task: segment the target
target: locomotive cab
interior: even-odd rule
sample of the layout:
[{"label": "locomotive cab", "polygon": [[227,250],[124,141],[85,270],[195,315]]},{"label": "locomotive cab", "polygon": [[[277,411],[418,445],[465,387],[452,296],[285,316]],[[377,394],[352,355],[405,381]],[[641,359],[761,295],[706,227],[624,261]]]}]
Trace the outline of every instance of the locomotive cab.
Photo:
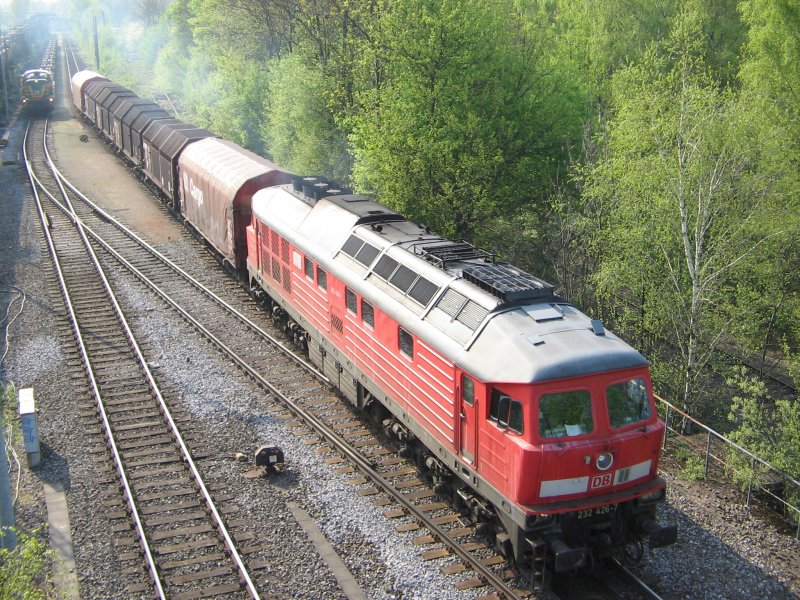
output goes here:
[{"label": "locomotive cab", "polygon": [[[665,483],[657,474],[664,424],[657,418],[647,366],[643,366],[529,385],[492,385],[487,393],[488,417],[479,454],[481,469],[494,485],[508,490],[507,494],[521,505],[526,514],[524,527],[515,528],[499,513],[518,564],[535,567],[540,563],[557,572],[586,567],[622,548],[647,540],[652,549],[676,542],[676,528],[660,526],[655,521],[656,505],[664,499]],[[496,459],[503,453],[506,457],[506,469]]]},{"label": "locomotive cab", "polygon": [[31,69],[24,72],[20,78],[20,93],[22,106],[24,110],[39,109],[49,111],[54,105],[54,83],[52,73],[45,69]]}]

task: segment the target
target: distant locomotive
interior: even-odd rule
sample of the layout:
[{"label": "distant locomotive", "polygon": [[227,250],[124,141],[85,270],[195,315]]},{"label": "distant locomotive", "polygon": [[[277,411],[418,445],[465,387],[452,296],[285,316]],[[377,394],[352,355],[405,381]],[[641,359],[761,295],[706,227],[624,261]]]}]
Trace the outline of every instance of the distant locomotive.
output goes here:
[{"label": "distant locomotive", "polygon": [[55,90],[53,76],[49,70],[41,68],[27,70],[20,76],[20,97],[23,110],[30,112],[48,112],[53,108],[55,99]]},{"label": "distant locomotive", "polygon": [[664,425],[656,414],[647,359],[557,295],[550,285],[472,245],[440,237],[365,196],[356,195],[321,178],[300,178],[226,140],[169,117],[163,110],[94,73],[83,71],[72,77],[74,106],[163,194],[170,206],[201,234],[268,308],[274,318],[351,403],[371,413],[432,478],[439,492],[450,496],[500,551],[538,585],[550,573],[592,566],[597,560],[647,539],[652,548],[674,543],[677,529],[656,524],[656,507],[665,495],[665,482],[657,475]]}]

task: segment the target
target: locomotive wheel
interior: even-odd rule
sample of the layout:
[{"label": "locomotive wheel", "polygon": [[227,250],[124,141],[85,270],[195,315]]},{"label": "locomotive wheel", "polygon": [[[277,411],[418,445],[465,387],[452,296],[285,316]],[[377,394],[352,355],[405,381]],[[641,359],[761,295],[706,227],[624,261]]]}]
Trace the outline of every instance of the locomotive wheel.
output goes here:
[{"label": "locomotive wheel", "polygon": [[623,562],[628,565],[635,566],[640,564],[644,558],[645,550],[642,540],[634,540],[636,541],[623,545],[622,552]]}]

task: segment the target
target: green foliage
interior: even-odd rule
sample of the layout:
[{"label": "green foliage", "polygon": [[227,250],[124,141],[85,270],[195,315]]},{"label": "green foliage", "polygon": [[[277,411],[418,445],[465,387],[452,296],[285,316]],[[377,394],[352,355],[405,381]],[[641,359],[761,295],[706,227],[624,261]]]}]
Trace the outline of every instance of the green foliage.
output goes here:
[{"label": "green foliage", "polygon": [[800,480],[800,401],[796,399],[775,399],[771,397],[763,381],[748,376],[741,370],[729,383],[736,386],[739,391],[739,395],[734,396],[729,418],[737,427],[730,438],[786,474]]},{"label": "green foliage", "polygon": [[579,73],[585,78],[593,96],[608,100],[609,92],[608,85],[613,74],[621,68],[638,62],[654,41],[666,37],[669,19],[674,16],[678,3],[673,1],[655,2],[648,0],[607,0],[595,2],[576,2],[572,0],[558,0],[553,4],[551,19],[554,27],[558,32],[558,42],[562,45],[561,52],[569,55],[580,67]]},{"label": "green foliage", "polygon": [[[794,0],[744,0],[741,4],[742,17],[749,27],[745,59],[742,73],[744,81],[753,89],[777,102],[777,109],[785,114],[787,118],[796,123],[800,115],[800,5]],[[795,138],[799,135],[795,129]]]},{"label": "green foliage", "polygon": [[37,531],[30,535],[18,533],[17,540],[17,548],[12,551],[0,548],[0,600],[36,600],[56,597],[48,576],[49,565],[52,559],[52,553],[47,547],[41,532]]},{"label": "green foliage", "polygon": [[[192,101],[195,112],[195,123],[212,130],[223,137],[259,153],[264,153],[260,132],[263,117],[262,104],[266,91],[266,72],[263,66],[255,62],[243,62],[234,57],[229,56],[227,60],[217,59],[217,68],[210,71],[205,82],[188,96]],[[200,74],[207,65],[200,64],[197,69]],[[193,76],[195,82],[199,79]]]},{"label": "green foliage", "polygon": [[684,446],[680,446],[673,452],[673,457],[681,464],[679,478],[686,479],[692,481],[701,481],[706,479],[705,466],[704,458],[692,450]]},{"label": "green foliage", "polygon": [[344,135],[337,129],[329,101],[333,91],[325,75],[298,52],[284,58],[273,60],[270,65],[267,87],[270,93],[265,96],[265,118],[262,124],[262,134],[269,152],[276,162],[297,173],[306,174],[320,174],[346,182],[349,175],[350,160]]},{"label": "green foliage", "polygon": [[548,31],[539,25],[537,13],[506,2],[490,5],[478,0],[433,2],[399,0],[390,4],[377,32],[375,46],[392,49],[390,54],[377,58],[386,66],[381,85],[360,93],[361,111],[350,120],[355,161],[353,178],[360,188],[377,194],[378,199],[445,234],[480,241],[486,230],[479,226],[520,209],[535,210],[544,184],[564,163],[563,147],[577,135],[575,114],[583,104],[556,61],[545,53]]},{"label": "green foliage", "polygon": [[[735,424],[736,429],[729,435],[731,439],[780,471],[796,480],[800,480],[800,402],[797,398],[789,399],[775,399],[771,397],[763,381],[747,376],[742,369],[728,382],[737,387],[740,395],[734,397],[729,416],[730,421]],[[745,487],[753,481],[758,485],[770,485],[781,480],[779,476],[742,454],[734,454],[729,459],[731,474]],[[787,484],[783,499],[800,507],[800,489]]]},{"label": "green foliage", "polygon": [[751,143],[758,138],[758,126],[731,90],[724,89],[710,74],[704,62],[704,37],[695,15],[687,11],[676,23],[669,40],[650,49],[640,64],[621,70],[614,76],[612,100],[615,111],[608,127],[607,155],[597,164],[589,179],[589,194],[604,204],[608,219],[597,280],[602,292],[613,296],[623,292],[642,304],[622,305],[622,312],[635,311],[646,329],[677,346],[676,360],[678,380],[672,382],[683,404],[700,416],[709,411],[703,392],[708,380],[703,369],[722,335],[736,335],[735,325],[753,319],[753,307],[736,303],[730,288],[736,272],[749,270],[761,276],[760,261],[789,236],[783,218],[790,218],[771,180],[758,170],[760,146]]},{"label": "green foliage", "polygon": [[[266,2],[253,2],[249,0],[188,0],[182,9],[188,17],[187,22],[191,29],[194,45],[212,61],[219,56],[237,55],[246,62],[253,61],[264,61],[276,55],[283,47],[283,39],[289,24],[282,17],[286,16],[282,7]],[[175,11],[170,12],[175,17]]]}]

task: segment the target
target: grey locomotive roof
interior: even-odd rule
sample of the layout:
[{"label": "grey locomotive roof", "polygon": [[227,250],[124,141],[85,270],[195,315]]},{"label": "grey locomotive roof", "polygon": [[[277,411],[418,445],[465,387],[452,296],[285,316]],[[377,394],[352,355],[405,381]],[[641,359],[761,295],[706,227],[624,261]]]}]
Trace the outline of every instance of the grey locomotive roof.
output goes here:
[{"label": "grey locomotive roof", "polygon": [[555,379],[648,364],[644,357],[612,333],[595,326],[590,318],[554,295],[552,286],[508,264],[495,262],[493,256],[466,243],[444,239],[363,196],[343,195],[312,198],[287,186],[260,190],[253,197],[253,214],[269,223],[295,246],[316,256],[323,267],[414,334],[469,372],[485,381],[525,383]]}]

